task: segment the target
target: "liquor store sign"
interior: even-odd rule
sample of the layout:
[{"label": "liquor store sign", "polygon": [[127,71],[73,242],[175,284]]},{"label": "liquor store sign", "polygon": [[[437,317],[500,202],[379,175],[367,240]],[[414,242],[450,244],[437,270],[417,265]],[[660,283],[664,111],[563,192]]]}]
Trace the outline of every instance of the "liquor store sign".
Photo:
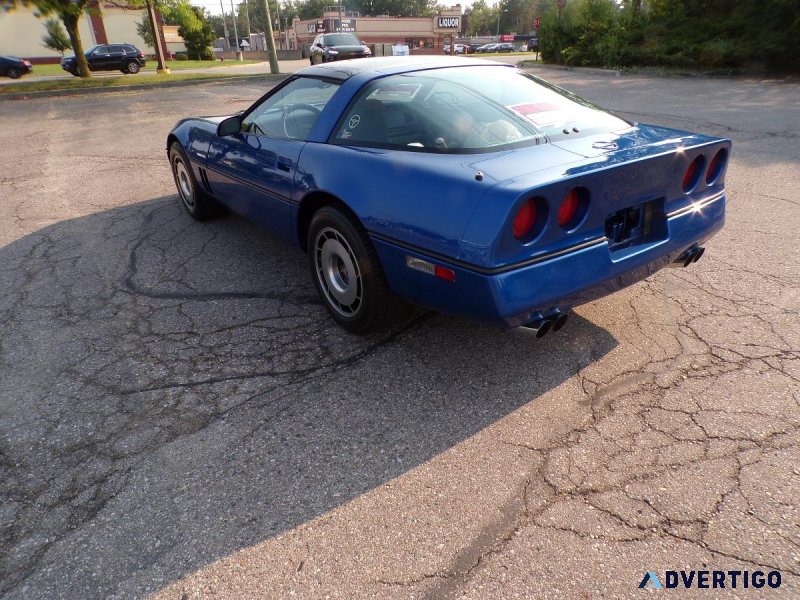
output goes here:
[{"label": "liquor store sign", "polygon": [[450,16],[444,15],[440,15],[435,17],[434,18],[434,31],[458,32],[461,31],[461,15]]}]

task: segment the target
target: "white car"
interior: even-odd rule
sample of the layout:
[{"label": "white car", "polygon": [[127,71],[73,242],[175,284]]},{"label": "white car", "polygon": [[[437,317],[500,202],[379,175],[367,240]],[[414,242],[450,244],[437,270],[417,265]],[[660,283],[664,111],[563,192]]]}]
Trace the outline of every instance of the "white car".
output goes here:
[{"label": "white car", "polygon": [[[462,44],[456,44],[454,50],[454,54],[465,54],[465,46]],[[450,54],[451,48],[451,44],[443,44],[443,54]]]}]

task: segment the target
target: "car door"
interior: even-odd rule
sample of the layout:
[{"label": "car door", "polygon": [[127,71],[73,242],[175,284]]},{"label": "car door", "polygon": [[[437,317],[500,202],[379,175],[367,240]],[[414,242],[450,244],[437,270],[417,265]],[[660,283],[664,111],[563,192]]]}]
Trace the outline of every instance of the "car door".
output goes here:
[{"label": "car door", "polygon": [[125,50],[123,46],[119,45],[111,45],[109,48],[109,70],[122,70],[125,56]]},{"label": "car door", "polygon": [[280,235],[291,237],[291,220],[295,174],[299,157],[306,143],[306,137],[318,116],[338,87],[338,83],[311,77],[298,77],[290,80],[243,115],[241,132],[235,134],[214,138],[209,149],[207,168],[209,183],[214,195],[235,211]]},{"label": "car door", "polygon": [[110,70],[110,65],[111,59],[109,47],[105,45],[101,45],[94,48],[90,56],[86,56],[91,70],[96,71]]}]

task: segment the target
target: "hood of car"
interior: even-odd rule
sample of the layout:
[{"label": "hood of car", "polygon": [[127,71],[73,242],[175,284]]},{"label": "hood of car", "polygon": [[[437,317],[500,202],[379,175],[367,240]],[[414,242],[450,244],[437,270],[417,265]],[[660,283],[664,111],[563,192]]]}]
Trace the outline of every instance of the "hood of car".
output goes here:
[{"label": "hood of car", "polygon": [[335,50],[339,52],[352,53],[360,53],[364,52],[364,47],[361,45],[344,45],[342,46],[326,46],[327,49],[331,50]]}]

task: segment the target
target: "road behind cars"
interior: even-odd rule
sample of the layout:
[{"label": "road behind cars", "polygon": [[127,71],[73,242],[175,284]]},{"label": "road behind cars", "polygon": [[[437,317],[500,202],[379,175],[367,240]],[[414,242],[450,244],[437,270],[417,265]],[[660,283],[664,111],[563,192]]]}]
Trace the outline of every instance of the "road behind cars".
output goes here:
[{"label": "road behind cars", "polygon": [[[203,225],[191,221],[177,204],[164,148],[165,133],[182,115],[230,112],[247,107],[266,87],[255,85],[207,85],[142,92],[0,103],[0,145],[14,150],[0,154],[0,328],[0,520],[0,593],[10,598],[204,597],[394,597],[633,597],[646,571],[684,568],[781,570],[784,578],[775,598],[800,595],[796,557],[800,445],[800,291],[797,121],[800,86],[768,82],[604,76],[537,70],[538,74],[638,120],[733,137],[728,225],[711,243],[697,268],[663,271],[643,284],[583,307],[563,330],[535,342],[449,317],[413,311],[396,328],[366,339],[345,335],[333,324],[315,297],[302,254],[234,216]],[[119,123],[122,110],[136,115],[135,127]]]}]

